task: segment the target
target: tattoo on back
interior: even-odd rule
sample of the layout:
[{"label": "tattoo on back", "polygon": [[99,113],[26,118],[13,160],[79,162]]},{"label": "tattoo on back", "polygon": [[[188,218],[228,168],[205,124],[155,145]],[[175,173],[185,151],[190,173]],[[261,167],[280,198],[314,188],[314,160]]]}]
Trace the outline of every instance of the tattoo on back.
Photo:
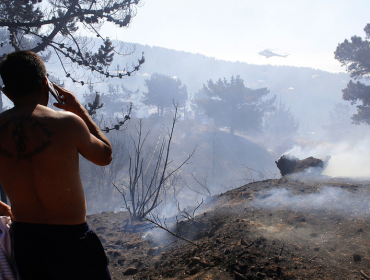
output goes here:
[{"label": "tattoo on back", "polygon": [[[51,145],[50,139],[53,134],[46,126],[46,125],[35,119],[29,116],[13,116],[0,127],[0,137],[4,138],[9,136],[14,141],[15,147],[11,152],[7,149],[0,146],[0,155],[9,158],[15,158],[17,163],[23,160],[29,160],[31,163],[34,156],[43,152],[47,147]],[[28,139],[33,137],[33,135],[37,135],[38,143],[32,144],[32,147]]]}]

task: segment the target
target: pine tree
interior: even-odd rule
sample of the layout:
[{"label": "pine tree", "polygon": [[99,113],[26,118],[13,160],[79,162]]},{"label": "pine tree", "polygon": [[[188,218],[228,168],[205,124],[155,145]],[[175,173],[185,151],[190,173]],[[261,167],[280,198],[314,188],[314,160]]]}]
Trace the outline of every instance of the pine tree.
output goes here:
[{"label": "pine tree", "polygon": [[220,79],[216,82],[209,80],[207,84],[203,86],[203,90],[207,94],[208,98],[201,99],[196,101],[197,105],[201,106],[205,110],[205,114],[214,120],[215,124],[220,127],[230,127],[230,134],[234,134],[235,130],[245,131],[252,130],[259,131],[262,127],[262,122],[265,112],[272,111],[275,97],[270,99],[263,99],[269,92],[268,88],[252,89],[245,87],[243,78],[242,80],[239,76],[233,77],[233,75],[229,81]]},{"label": "pine tree", "polygon": [[342,66],[346,66],[347,71],[356,82],[351,80],[343,91],[343,100],[350,101],[352,105],[360,103],[357,107],[357,114],[355,114],[351,117],[352,123],[357,125],[363,123],[370,125],[370,86],[366,85],[358,80],[369,78],[370,70],[370,24],[368,24],[364,29],[366,35],[365,40],[357,36],[353,36],[350,41],[346,39],[343,43],[339,44],[335,52],[335,58],[341,62]]},{"label": "pine tree", "polygon": [[180,79],[174,78],[166,75],[155,73],[150,78],[145,80],[145,85],[149,90],[143,95],[142,102],[146,105],[153,106],[157,107],[159,116],[163,116],[165,109],[173,106],[173,102],[178,103],[183,106],[188,97],[187,89],[186,85],[183,85]]}]

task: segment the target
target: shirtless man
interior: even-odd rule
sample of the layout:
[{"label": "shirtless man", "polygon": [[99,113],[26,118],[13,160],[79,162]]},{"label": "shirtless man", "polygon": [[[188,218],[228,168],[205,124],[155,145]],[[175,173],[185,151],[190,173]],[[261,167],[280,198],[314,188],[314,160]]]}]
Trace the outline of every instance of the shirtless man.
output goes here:
[{"label": "shirtless man", "polygon": [[3,202],[0,206],[0,215],[11,215],[13,220],[15,256],[21,280],[35,279],[39,280],[46,279],[76,280],[91,279],[102,280],[111,279],[107,268],[107,261],[102,244],[86,223],[86,206],[84,192],[79,173],[79,154],[97,165],[108,165],[112,159],[112,148],[109,141],[72,93],[53,84],[62,96],[63,104],[56,103],[55,106],[66,111],[55,111],[47,107],[49,96],[45,67],[40,57],[29,51],[9,53],[0,64],[0,74],[5,85],[2,91],[14,104],[13,108],[0,114],[0,181],[11,203],[11,208]]}]

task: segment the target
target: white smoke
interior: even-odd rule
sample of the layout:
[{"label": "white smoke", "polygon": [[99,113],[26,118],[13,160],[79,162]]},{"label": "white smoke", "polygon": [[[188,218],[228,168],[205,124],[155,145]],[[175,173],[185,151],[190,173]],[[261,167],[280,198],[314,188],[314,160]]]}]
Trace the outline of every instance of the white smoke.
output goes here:
[{"label": "white smoke", "polygon": [[343,189],[332,187],[324,187],[317,193],[313,193],[305,195],[293,195],[291,191],[285,188],[278,189],[274,188],[266,192],[260,192],[256,197],[251,206],[270,209],[282,209],[291,210],[310,211],[314,210],[321,211],[325,210],[345,213],[357,216],[365,216],[370,214],[369,207],[369,194],[362,191],[360,192],[353,193]]},{"label": "white smoke", "polygon": [[311,156],[322,159],[328,156],[332,156],[326,168],[321,174],[336,177],[343,177],[360,178],[364,179],[370,177],[370,138],[367,137],[353,143],[345,141],[333,144],[327,143],[323,143],[315,147],[304,147],[296,146],[287,152],[296,157],[303,159]]}]

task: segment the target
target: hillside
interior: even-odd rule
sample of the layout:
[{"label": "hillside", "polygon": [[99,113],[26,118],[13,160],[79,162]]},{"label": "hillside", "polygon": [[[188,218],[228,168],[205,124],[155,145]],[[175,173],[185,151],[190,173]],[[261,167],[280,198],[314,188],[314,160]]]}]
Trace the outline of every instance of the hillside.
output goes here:
[{"label": "hillside", "polygon": [[326,279],[360,279],[360,271],[370,275],[370,262],[368,233],[370,232],[368,200],[365,195],[370,191],[370,183],[350,180],[323,177],[314,179],[306,177],[292,177],[255,182],[210,198],[197,210],[195,218],[179,222],[179,233],[197,244],[194,245],[171,236],[160,229],[152,230],[149,223],[129,224],[126,212],[97,214],[88,217],[89,224],[102,239],[109,261],[109,266],[113,279]]},{"label": "hillside", "polygon": [[[270,96],[275,95],[282,98],[291,109],[294,115],[299,119],[300,123],[301,132],[306,137],[307,132],[315,132],[321,135],[321,125],[327,123],[329,115],[328,111],[332,109],[335,103],[341,102],[342,90],[346,85],[349,80],[349,76],[344,73],[340,73],[336,74],[310,68],[285,66],[276,66],[268,65],[268,60],[266,60],[266,65],[256,65],[239,62],[230,62],[219,60],[201,55],[183,52],[156,47],[144,46],[136,44],[136,56],[142,52],[145,52],[146,62],[142,67],[139,74],[133,79],[125,79],[127,83],[133,86],[141,85],[147,76],[139,76],[146,74],[151,74],[156,72],[180,78],[183,83],[187,85],[189,93],[193,95],[198,92],[209,79],[215,80],[225,77],[229,79],[232,75],[239,75],[244,79],[246,87],[255,88],[267,87],[270,91]],[[146,87],[139,87],[141,91],[145,91]],[[128,58],[130,59],[135,58],[135,53]]]}]

